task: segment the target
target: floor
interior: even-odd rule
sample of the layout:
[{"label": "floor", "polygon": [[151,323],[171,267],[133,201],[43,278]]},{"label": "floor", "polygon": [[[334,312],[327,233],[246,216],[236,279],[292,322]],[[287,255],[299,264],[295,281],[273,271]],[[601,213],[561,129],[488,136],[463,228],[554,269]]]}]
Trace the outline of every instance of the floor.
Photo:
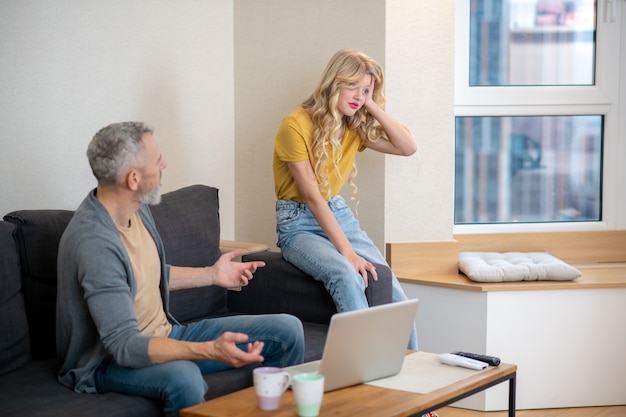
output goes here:
[{"label": "floor", "polygon": [[[626,416],[626,405],[620,406],[602,407],[567,408],[559,409],[529,410],[520,410],[516,411],[516,417],[622,417]],[[451,407],[446,407],[436,411],[440,417],[508,417],[508,411],[495,411],[489,412],[475,411]]]}]

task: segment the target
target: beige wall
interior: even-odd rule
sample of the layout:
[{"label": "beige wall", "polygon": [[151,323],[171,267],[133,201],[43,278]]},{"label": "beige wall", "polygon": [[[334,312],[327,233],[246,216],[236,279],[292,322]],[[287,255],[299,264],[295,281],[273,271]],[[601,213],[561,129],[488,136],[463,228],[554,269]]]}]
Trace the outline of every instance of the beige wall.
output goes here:
[{"label": "beige wall", "polygon": [[[385,2],[381,0],[346,0],[339,2],[332,0],[236,0],[234,9],[235,21],[235,61],[236,209],[236,232],[238,239],[275,244],[275,198],[272,173],[272,158],[274,137],[281,120],[313,91],[328,60],[339,49],[348,47],[362,50],[384,65],[385,51]],[[384,160],[382,156],[367,152],[359,156],[359,173],[357,180],[360,201],[359,212],[361,222],[377,225],[368,230],[374,239],[383,242],[383,190]]]},{"label": "beige wall", "polygon": [[238,239],[264,242],[273,245],[276,239],[275,230],[274,198],[271,163],[274,136],[281,119],[306,97],[315,86],[327,61],[337,49],[348,47],[362,50],[382,63],[386,73],[387,110],[410,127],[420,145],[420,154],[409,158],[386,156],[367,151],[359,155],[357,184],[359,201],[358,213],[362,226],[382,250],[385,241],[442,240],[451,239],[453,215],[453,67],[454,13],[453,0],[438,1],[388,0],[315,1],[305,0],[235,0],[236,205],[237,214],[236,231]]},{"label": "beige wall", "polygon": [[368,151],[359,156],[359,215],[363,226],[380,247],[387,241],[446,239],[452,235],[452,143],[453,0],[263,0],[147,1],[8,0],[0,2],[0,215],[21,208],[75,208],[94,184],[85,156],[86,145],[97,129],[113,121],[140,119],[153,124],[168,165],[163,181],[165,191],[200,182],[220,188],[222,237],[275,244],[274,201],[271,159],[274,134],[282,118],[311,92],[331,54],[343,47],[359,48],[378,60],[386,70],[388,110],[412,129],[421,147],[420,155],[409,158],[387,157]]}]

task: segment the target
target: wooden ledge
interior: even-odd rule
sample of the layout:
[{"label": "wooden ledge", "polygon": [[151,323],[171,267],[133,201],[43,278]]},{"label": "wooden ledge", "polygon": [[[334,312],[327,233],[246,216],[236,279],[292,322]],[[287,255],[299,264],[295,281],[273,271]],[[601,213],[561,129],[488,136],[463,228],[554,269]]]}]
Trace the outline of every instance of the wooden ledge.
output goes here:
[{"label": "wooden ledge", "polygon": [[[434,241],[387,243],[386,248],[387,261],[400,281],[407,283],[435,286],[481,292],[605,288],[626,288],[626,230],[613,231],[581,232],[510,233],[502,234],[457,234],[449,241]],[[458,256],[460,251],[497,252],[517,251],[522,252],[547,252],[580,270],[583,276],[573,281],[533,281],[486,283],[474,282],[458,272]]]},{"label": "wooden ledge", "polygon": [[607,263],[603,264],[588,264],[572,265],[581,271],[582,276],[572,281],[531,281],[484,283],[472,281],[463,274],[442,274],[420,275],[406,271],[399,270],[394,272],[400,281],[406,283],[440,287],[479,292],[500,291],[516,291],[582,289],[607,288],[626,288],[626,263]]},{"label": "wooden ledge", "polygon": [[250,242],[237,241],[227,240],[220,240],[220,251],[223,253],[231,252],[237,249],[241,249],[241,256],[250,254],[269,250],[269,246],[265,244],[256,243]]}]

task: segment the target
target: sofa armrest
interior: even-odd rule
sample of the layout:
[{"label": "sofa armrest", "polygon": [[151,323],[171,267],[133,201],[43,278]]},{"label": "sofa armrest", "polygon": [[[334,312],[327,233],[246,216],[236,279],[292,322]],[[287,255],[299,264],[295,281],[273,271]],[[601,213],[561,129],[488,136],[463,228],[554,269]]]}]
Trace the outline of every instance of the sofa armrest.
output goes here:
[{"label": "sofa armrest", "polygon": [[[331,316],[337,312],[334,302],[322,283],[314,279],[283,259],[282,255],[278,252],[264,251],[243,256],[243,261],[261,260],[265,262],[266,266],[257,270],[253,278],[246,287],[242,287],[240,291],[233,291],[228,293],[228,307],[230,311],[249,314],[288,313],[297,316],[303,321],[324,324],[328,324]],[[370,306],[384,304],[391,302],[391,293],[392,277],[390,269],[384,265],[376,265],[378,277],[378,281],[373,281],[370,277],[366,295]]]}]

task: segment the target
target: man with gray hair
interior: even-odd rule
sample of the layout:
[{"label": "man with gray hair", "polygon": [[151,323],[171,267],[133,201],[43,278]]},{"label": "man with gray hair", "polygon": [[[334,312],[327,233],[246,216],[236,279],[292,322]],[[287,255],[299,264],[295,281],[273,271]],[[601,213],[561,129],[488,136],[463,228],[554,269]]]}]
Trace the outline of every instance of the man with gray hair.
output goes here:
[{"label": "man with gray hair", "polygon": [[142,123],[125,122],[110,125],[97,132],[88,147],[87,156],[97,184],[77,209],[60,242],[58,259],[57,350],[62,364],[58,381],[77,392],[90,393],[114,392],[161,399],[166,416],[177,416],[180,409],[202,402],[208,388],[201,374],[257,362],[280,367],[301,363],[303,359],[304,341],[302,326],[297,318],[287,315],[222,317],[181,325],[168,313],[168,290],[213,285],[228,287],[245,286],[262,262],[233,262],[239,251],[223,254],[212,267],[196,268],[166,265],[164,261],[164,248],[147,204],[159,204],[161,174],[166,165],[152,129]]}]

